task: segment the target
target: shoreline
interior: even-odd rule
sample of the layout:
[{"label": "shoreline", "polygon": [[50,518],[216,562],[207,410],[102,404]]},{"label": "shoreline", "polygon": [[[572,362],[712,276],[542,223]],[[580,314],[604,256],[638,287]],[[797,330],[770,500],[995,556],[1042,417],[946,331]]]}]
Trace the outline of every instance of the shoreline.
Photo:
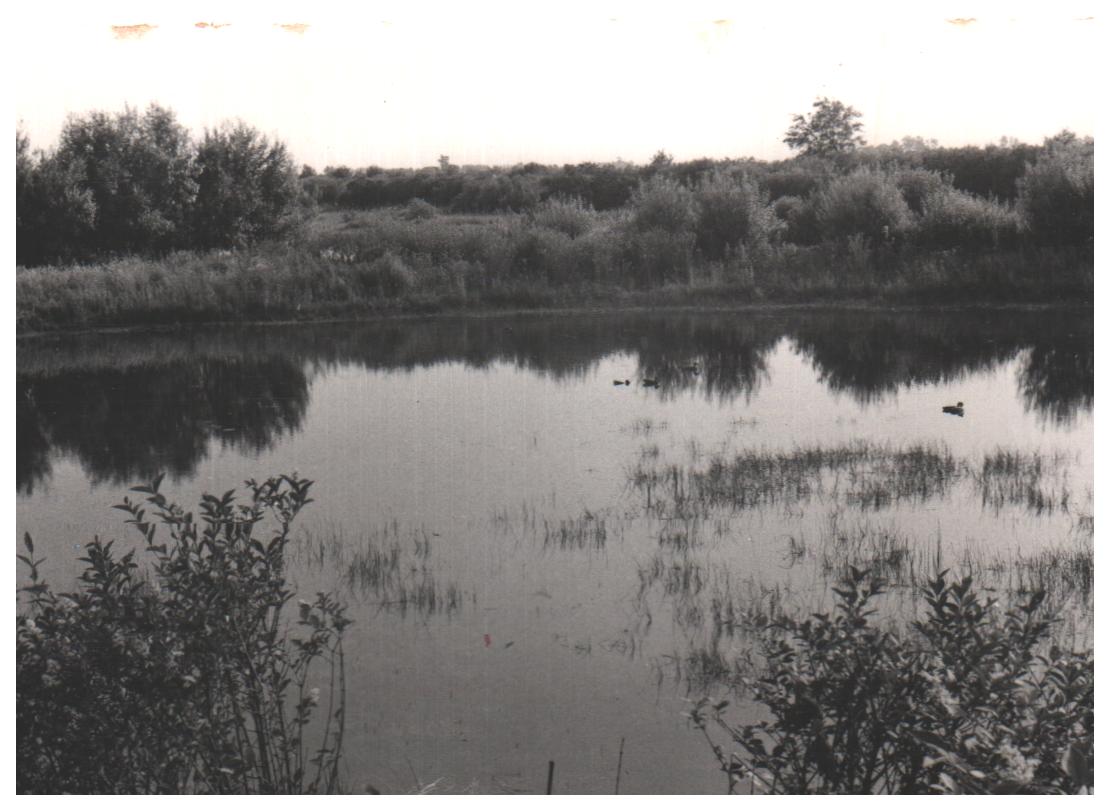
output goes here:
[{"label": "shoreline", "polygon": [[148,323],[66,326],[50,329],[16,331],[16,341],[87,335],[180,333],[212,328],[232,328],[288,327],[386,322],[408,322],[434,320],[483,320],[499,318],[610,315],[645,313],[691,313],[837,311],[887,312],[1020,311],[1075,309],[1094,309],[1094,300],[1069,299],[1045,302],[1004,301],[934,302],[889,302],[872,299],[826,300],[800,302],[744,302],[713,304],[650,303],[626,305],[612,304],[524,307],[481,307],[422,312],[406,312],[400,309],[383,311],[368,310],[358,314],[297,318],[181,321],[161,324]]}]

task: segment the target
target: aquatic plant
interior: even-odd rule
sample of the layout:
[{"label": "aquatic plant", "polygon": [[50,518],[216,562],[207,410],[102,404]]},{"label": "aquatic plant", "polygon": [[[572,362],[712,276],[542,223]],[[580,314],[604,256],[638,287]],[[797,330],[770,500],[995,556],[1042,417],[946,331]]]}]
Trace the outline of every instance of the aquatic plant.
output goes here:
[{"label": "aquatic plant", "polygon": [[[349,623],[343,606],[326,593],[298,603],[295,635],[283,610],[294,595],[284,578],[285,554],[294,520],[308,502],[311,482],[293,475],[248,482],[249,498],[241,503],[233,492],[202,497],[197,518],[159,493],[160,476],[148,485],[132,488],[144,498],[119,504],[143,539],[145,556],[116,553],[113,543],[95,539],[85,545],[84,569],[75,592],[58,593],[42,579],[32,538],[25,536],[26,555],[18,556],[30,568],[30,584],[20,589],[22,603],[16,626],[16,789],[22,793],[337,793],[345,716],[343,634]],[[157,538],[158,526],[169,532],[168,541]],[[316,717],[316,706],[326,707],[323,718]],[[145,575],[138,560],[150,561]]]}]

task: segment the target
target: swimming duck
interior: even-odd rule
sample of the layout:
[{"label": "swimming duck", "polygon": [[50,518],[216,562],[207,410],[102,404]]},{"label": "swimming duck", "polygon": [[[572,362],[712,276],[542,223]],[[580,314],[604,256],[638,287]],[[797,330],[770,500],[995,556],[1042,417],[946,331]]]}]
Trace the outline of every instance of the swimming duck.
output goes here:
[{"label": "swimming duck", "polygon": [[612,381],[614,386],[623,386],[630,385],[630,380],[624,379],[626,380],[618,380],[620,379]]},{"label": "swimming duck", "polygon": [[644,378],[641,383],[646,387],[658,387],[659,385],[658,380],[650,378]]},{"label": "swimming duck", "polygon": [[964,404],[961,400],[955,406],[947,405],[942,408],[943,413],[964,417]]}]

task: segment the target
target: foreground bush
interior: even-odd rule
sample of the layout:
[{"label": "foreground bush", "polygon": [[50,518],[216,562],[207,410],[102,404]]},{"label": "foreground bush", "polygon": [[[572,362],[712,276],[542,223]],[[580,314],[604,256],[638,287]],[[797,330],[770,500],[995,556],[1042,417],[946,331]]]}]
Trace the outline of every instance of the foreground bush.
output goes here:
[{"label": "foreground bush", "polygon": [[[293,520],[308,502],[309,481],[287,476],[247,484],[252,494],[248,503],[237,503],[233,493],[202,497],[198,520],[158,492],[159,476],[150,487],[133,488],[146,495],[145,506],[126,499],[119,505],[142,536],[153,562],[149,579],[140,574],[134,551],[117,557],[110,544],[96,540],[86,545],[85,568],[75,593],[56,593],[41,578],[31,538],[25,537],[31,581],[17,621],[16,674],[16,746],[17,790],[21,793],[287,793],[336,792],[344,721],[342,636],[348,623],[343,608],[325,594],[299,605],[300,638],[289,638],[282,609],[292,596],[284,577],[284,554]],[[312,721],[321,690],[310,682],[316,663],[324,664],[323,685],[329,704],[325,719]],[[169,530],[170,542],[156,542],[157,523]],[[276,523],[268,539],[258,530],[267,518]],[[310,722],[320,736],[314,749],[308,749]]]},{"label": "foreground bush", "polygon": [[735,726],[722,717],[726,703],[699,702],[692,716],[706,735],[712,718],[741,749],[729,755],[715,743],[712,749],[729,777],[730,790],[747,779],[755,790],[773,793],[1089,793],[1093,788],[1093,652],[1066,653],[1053,646],[1045,652],[1051,622],[1041,617],[1042,591],[1000,617],[992,599],[984,601],[973,591],[971,578],[950,583],[943,572],[924,590],[928,616],[903,634],[882,629],[873,618],[872,599],[882,593],[881,584],[853,568],[835,591],[839,598],[835,613],[763,624],[755,629],[763,662],[749,685],[755,699],[767,709],[770,720]]}]

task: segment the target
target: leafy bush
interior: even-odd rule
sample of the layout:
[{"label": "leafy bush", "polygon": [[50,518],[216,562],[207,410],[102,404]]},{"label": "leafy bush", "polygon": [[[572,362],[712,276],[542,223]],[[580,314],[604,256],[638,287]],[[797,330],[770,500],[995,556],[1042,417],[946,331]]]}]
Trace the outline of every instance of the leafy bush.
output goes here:
[{"label": "leafy bush", "polygon": [[984,199],[947,186],[943,186],[927,193],[923,203],[922,214],[917,226],[917,240],[922,245],[933,248],[987,248],[1010,247],[1016,243],[1022,227],[1021,217],[1013,208],[993,200]]},{"label": "leafy bush", "polygon": [[390,251],[386,252],[371,262],[355,269],[356,275],[364,291],[383,296],[394,297],[409,291],[415,284],[415,274],[402,257]]},{"label": "leafy bush", "polygon": [[[16,626],[16,746],[17,790],[22,793],[291,793],[336,791],[344,722],[343,633],[349,623],[341,606],[325,594],[299,604],[300,637],[289,638],[282,610],[292,596],[284,578],[284,554],[293,520],[308,502],[310,482],[290,475],[248,483],[251,500],[239,504],[233,492],[201,498],[198,520],[158,492],[161,476],[148,486],[132,488],[145,496],[145,505],[126,498],[119,506],[142,536],[151,561],[149,578],[140,574],[134,551],[119,556],[98,538],[86,545],[78,591],[58,594],[41,579],[31,538],[24,537],[31,579]],[[325,664],[328,708],[316,751],[305,751],[311,742],[308,731],[321,690],[311,685],[316,663]],[[155,540],[158,523],[169,531],[169,543]],[[270,520],[275,523],[268,539],[259,530]]]},{"label": "leafy bush", "polygon": [[577,238],[591,230],[597,220],[595,211],[579,198],[550,197],[539,205],[533,213],[533,220],[536,225],[560,232],[572,238]]},{"label": "leafy bush", "polygon": [[432,204],[420,198],[412,198],[401,212],[401,218],[409,221],[418,220],[425,220],[433,218],[439,214],[438,209]]},{"label": "leafy bush", "polygon": [[882,629],[874,620],[873,598],[882,593],[882,583],[851,567],[840,584],[835,612],[755,626],[763,662],[756,678],[747,680],[755,699],[769,711],[769,720],[734,726],[722,716],[727,703],[699,702],[692,716],[706,736],[713,718],[741,749],[729,755],[709,738],[716,758],[729,777],[730,790],[746,779],[758,790],[774,793],[1086,793],[1093,788],[1093,654],[1043,650],[1051,623],[1041,617],[1042,591],[999,617],[993,600],[984,601],[973,591],[971,578],[949,582],[943,572],[923,590],[928,616],[905,633]]},{"label": "leafy bush", "polygon": [[845,238],[857,234],[874,241],[883,240],[903,232],[911,223],[911,212],[895,182],[886,174],[869,170],[860,170],[846,176],[837,178],[815,196],[814,210],[818,228],[825,239]]},{"label": "leafy bush", "polygon": [[896,184],[911,211],[915,214],[919,215],[923,213],[926,199],[930,194],[938,193],[947,188],[951,188],[951,182],[949,178],[936,172],[920,169],[904,169],[895,173],[894,178]]},{"label": "leafy bush", "polygon": [[1019,184],[1020,202],[1027,218],[1032,236],[1038,243],[1048,245],[1084,245],[1094,237],[1094,145],[1091,139],[1079,139],[1068,131],[1046,141],[1044,152],[1035,164],[1029,165]]},{"label": "leafy bush", "polygon": [[676,235],[684,235],[693,233],[696,221],[695,201],[693,193],[687,188],[678,183],[663,176],[656,176],[640,185],[634,194],[631,202],[632,214],[631,224],[634,230],[641,232],[658,231]]},{"label": "leafy bush", "polygon": [[695,193],[697,208],[696,233],[697,245],[708,258],[719,259],[741,246],[750,248],[767,246],[779,226],[779,220],[766,201],[766,196],[755,181],[745,176],[737,179],[718,171],[698,185]]},{"label": "leafy bush", "polygon": [[813,245],[819,242],[821,237],[812,201],[793,196],[783,196],[774,201],[773,208],[774,213],[785,225],[784,241],[800,245]]}]

